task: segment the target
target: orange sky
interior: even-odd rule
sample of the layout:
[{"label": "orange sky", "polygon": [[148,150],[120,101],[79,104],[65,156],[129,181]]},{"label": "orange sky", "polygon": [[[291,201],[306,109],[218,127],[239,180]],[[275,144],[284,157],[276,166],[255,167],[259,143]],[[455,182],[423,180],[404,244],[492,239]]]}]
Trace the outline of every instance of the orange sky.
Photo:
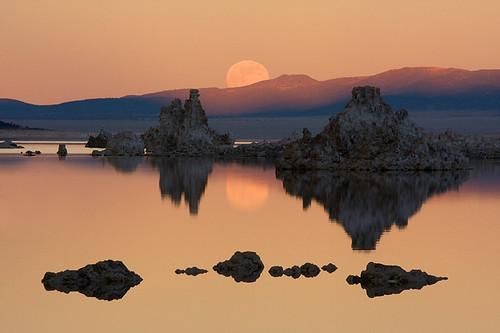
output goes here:
[{"label": "orange sky", "polygon": [[339,76],[371,74],[392,68],[408,66],[437,66],[473,69],[486,68],[500,68],[500,0],[420,0],[416,1],[386,0],[373,1],[323,0],[296,1],[266,0],[238,1],[89,0],[83,1],[53,0],[0,0],[0,97],[14,98],[36,103],[51,103],[81,98],[115,96],[183,87],[225,86],[225,74],[230,65],[244,59],[252,59],[266,65],[272,77],[285,73],[305,73],[317,79],[326,79]]}]

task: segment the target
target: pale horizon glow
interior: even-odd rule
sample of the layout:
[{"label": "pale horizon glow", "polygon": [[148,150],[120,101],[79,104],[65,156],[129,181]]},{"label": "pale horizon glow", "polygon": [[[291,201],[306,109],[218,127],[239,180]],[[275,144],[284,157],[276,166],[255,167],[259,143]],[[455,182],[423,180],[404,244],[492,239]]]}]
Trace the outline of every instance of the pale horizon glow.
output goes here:
[{"label": "pale horizon glow", "polygon": [[395,68],[410,67],[452,67],[472,70],[500,68],[500,39],[496,38],[500,30],[500,2],[496,0],[471,1],[439,0],[408,1],[386,0],[376,1],[316,0],[301,2],[259,0],[242,2],[224,0],[180,2],[114,0],[62,1],[4,0],[0,6],[0,98],[11,98],[37,104],[48,104],[95,97],[118,97],[131,94],[140,94],[172,89],[196,87],[225,87],[227,68],[242,59],[255,59],[267,68],[271,78],[285,74],[306,74],[318,80],[349,76],[371,75]]}]

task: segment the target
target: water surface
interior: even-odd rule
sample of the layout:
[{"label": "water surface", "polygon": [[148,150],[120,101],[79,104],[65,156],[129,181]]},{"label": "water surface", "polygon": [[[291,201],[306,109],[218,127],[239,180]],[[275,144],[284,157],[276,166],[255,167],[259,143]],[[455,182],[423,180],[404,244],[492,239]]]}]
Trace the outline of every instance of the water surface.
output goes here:
[{"label": "water surface", "polygon": [[[0,282],[0,324],[3,332],[86,332],[90,331],[129,332],[312,332],[490,332],[500,325],[497,306],[500,250],[500,165],[492,163],[480,165],[468,172],[366,174],[324,173],[276,173],[271,165],[215,163],[208,159],[94,158],[87,156],[70,156],[61,160],[55,156],[43,155],[34,157],[0,156],[0,260],[2,267]],[[40,281],[46,271],[73,269],[108,258],[121,260],[145,280],[120,299],[109,302],[74,293],[46,292]],[[349,286],[345,281],[348,274],[359,274],[369,261],[400,265],[407,269],[420,268],[432,274],[448,276],[449,280],[421,289],[370,299],[359,286]],[[236,283],[211,271],[214,264],[231,256],[237,250],[257,251],[267,268],[255,283]],[[272,265],[290,266],[308,261],[321,265],[332,262],[340,268],[332,274],[322,273],[314,279],[271,278],[266,271]],[[173,270],[194,265],[209,269],[209,273],[197,277],[177,276]]]}]

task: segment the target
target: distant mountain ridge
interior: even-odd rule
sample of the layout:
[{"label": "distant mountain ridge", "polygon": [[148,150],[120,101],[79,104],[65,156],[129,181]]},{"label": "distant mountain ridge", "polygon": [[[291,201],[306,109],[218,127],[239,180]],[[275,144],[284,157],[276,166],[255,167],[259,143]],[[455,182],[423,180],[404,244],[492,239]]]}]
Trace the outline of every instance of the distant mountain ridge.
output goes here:
[{"label": "distant mountain ridge", "polygon": [[[249,86],[234,88],[200,88],[201,98],[204,108],[209,116],[288,116],[325,115],[332,114],[341,109],[349,98],[352,86],[372,85],[380,87],[384,98],[397,108],[403,107],[409,110],[500,110],[500,70],[479,70],[473,71],[451,68],[421,67],[410,67],[391,70],[371,76],[349,77],[318,81],[306,75],[283,75],[273,79],[259,82]],[[11,99],[0,99],[0,119],[148,119],[157,117],[161,106],[168,104],[174,98],[186,99],[189,89],[175,89],[140,95],[130,95],[118,98],[103,98],[82,100],[50,105],[34,105]]]}]

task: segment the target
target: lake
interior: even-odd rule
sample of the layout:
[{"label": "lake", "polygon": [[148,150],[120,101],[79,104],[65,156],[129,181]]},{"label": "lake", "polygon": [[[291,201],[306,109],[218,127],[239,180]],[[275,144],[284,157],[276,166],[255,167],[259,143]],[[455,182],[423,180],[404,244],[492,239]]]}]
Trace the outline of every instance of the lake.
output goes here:
[{"label": "lake", "polygon": [[[208,159],[100,158],[71,155],[63,160],[49,153],[34,157],[0,155],[0,260],[2,267],[0,282],[0,322],[2,332],[372,332],[489,332],[500,326],[498,307],[500,292],[496,286],[500,271],[500,163],[476,163],[473,170],[458,172],[386,173],[381,174],[313,172],[305,173],[276,172],[272,164],[215,162]],[[41,280],[45,273],[79,268],[104,259],[121,260],[144,279],[140,284],[132,288],[120,300],[104,301],[74,292],[68,294],[45,290]],[[399,265],[408,270],[416,268],[450,278],[419,290],[408,290],[398,294],[372,298],[358,285],[348,285],[345,278],[351,274],[359,275],[369,261]],[[211,266],[228,258],[237,250],[256,251],[266,267],[255,283],[238,283],[213,271]],[[271,265],[293,266],[307,262],[323,265],[331,262],[339,267],[333,274],[322,272],[315,278],[272,278],[267,271]],[[209,273],[195,277],[174,274],[176,268],[205,267]],[[76,152],[87,152],[81,146]]]}]

